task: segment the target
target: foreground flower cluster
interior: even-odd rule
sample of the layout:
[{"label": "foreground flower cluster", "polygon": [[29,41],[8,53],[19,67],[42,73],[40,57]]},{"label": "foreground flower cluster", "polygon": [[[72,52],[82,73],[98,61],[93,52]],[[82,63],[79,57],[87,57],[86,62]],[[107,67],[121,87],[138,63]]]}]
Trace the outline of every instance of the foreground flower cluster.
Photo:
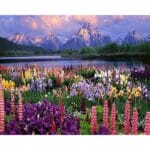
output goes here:
[{"label": "foreground flower cluster", "polygon": [[67,134],[74,135],[79,134],[79,122],[77,118],[75,117],[70,116],[65,113],[64,106],[53,105],[48,102],[46,100],[41,103],[33,104],[31,105],[27,104],[23,106],[23,110],[22,114],[23,116],[21,120],[19,118],[19,113],[18,111],[16,116],[13,116],[11,115],[7,112],[6,111],[7,115],[14,117],[11,121],[9,121],[6,127],[6,131],[3,133],[8,134],[58,134],[69,135]]},{"label": "foreground flower cluster", "polygon": [[103,134],[107,135],[110,134],[114,135],[119,134],[128,134],[126,135],[135,134],[150,134],[150,118],[149,114],[150,110],[150,80],[149,76],[150,72],[149,66],[137,68],[130,68],[126,66],[116,67],[108,65],[98,66],[79,66],[73,67],[73,66],[49,68],[34,65],[30,66],[26,65],[27,66],[15,67],[0,66],[0,73],[2,76],[0,79],[0,134],[60,134],[67,135],[92,134]]}]

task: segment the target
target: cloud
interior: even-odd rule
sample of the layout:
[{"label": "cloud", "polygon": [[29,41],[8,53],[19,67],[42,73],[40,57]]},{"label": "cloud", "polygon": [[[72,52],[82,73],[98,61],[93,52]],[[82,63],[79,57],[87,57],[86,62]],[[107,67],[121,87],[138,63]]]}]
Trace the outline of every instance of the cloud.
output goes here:
[{"label": "cloud", "polygon": [[51,32],[51,31],[61,35],[61,33],[65,31],[64,35],[69,35],[69,34],[77,31],[80,27],[86,23],[90,23],[97,26],[99,24],[99,20],[97,16],[87,15],[86,16],[80,15],[75,15],[71,16],[67,15],[58,15],[60,16],[52,15],[42,15],[40,16],[22,16],[21,19],[21,24],[24,24],[25,28],[29,30],[38,31],[40,31],[44,33]]},{"label": "cloud", "polygon": [[123,15],[114,15],[110,16],[111,15],[107,16],[99,16],[102,26],[104,24],[108,25],[113,24],[117,24],[121,22],[127,18],[127,16]]},{"label": "cloud", "polygon": [[26,28],[35,30],[38,29],[38,23],[36,19],[34,18],[36,17],[30,16],[24,16],[20,17],[20,24],[24,25],[25,27],[26,25]]},{"label": "cloud", "polygon": [[44,26],[50,28],[57,27],[55,28],[61,27],[64,22],[63,21],[61,18],[61,16],[41,16],[39,17],[41,21],[41,24],[42,22]]},{"label": "cloud", "polygon": [[37,29],[38,27],[37,23],[34,21],[32,21],[31,24],[32,29]]},{"label": "cloud", "polygon": [[85,15],[87,16],[81,15],[74,15],[76,16],[71,16],[71,19],[80,24],[90,23],[94,25],[98,25],[99,21],[97,17],[98,16],[92,15]]},{"label": "cloud", "polygon": [[25,24],[26,28],[34,30],[38,30],[43,32],[46,33],[51,31],[55,31],[59,30],[57,31],[61,30],[66,27],[66,25],[69,21],[68,19],[67,21],[67,16],[58,16],[52,15],[54,16],[50,15],[51,16],[46,15],[42,15],[40,16],[24,16],[21,18],[22,24]]},{"label": "cloud", "polygon": [[125,33],[129,31],[127,30],[132,30],[132,28],[137,29],[144,32],[149,32],[150,16],[136,16],[116,15],[109,16],[107,15],[77,15],[38,15],[32,16],[34,15],[18,16],[13,15],[11,16],[0,16],[0,36],[3,35],[9,35],[13,34],[17,32],[23,33],[29,36],[31,35],[32,36],[45,34],[48,32],[53,32],[61,36],[70,36],[74,33],[78,31],[80,27],[84,25],[86,23],[90,23],[93,25],[97,26],[100,31],[102,30],[114,34],[116,31],[116,35],[120,33]]}]

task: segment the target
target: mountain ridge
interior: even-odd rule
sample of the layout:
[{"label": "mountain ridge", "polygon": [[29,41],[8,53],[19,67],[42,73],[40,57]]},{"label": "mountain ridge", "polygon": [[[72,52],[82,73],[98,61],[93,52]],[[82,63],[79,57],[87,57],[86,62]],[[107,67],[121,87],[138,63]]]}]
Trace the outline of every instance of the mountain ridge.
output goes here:
[{"label": "mountain ridge", "polygon": [[68,49],[72,49],[76,50],[80,49],[84,47],[91,47],[104,46],[111,43],[116,43],[120,45],[123,44],[132,44],[130,45],[140,44],[147,41],[150,41],[150,34],[146,35],[148,36],[146,37],[139,32],[138,32],[134,30],[127,33],[124,38],[121,38],[119,37],[113,41],[110,35],[101,33],[96,27],[94,27],[89,23],[88,23],[83,26],[75,33],[72,36],[72,37],[67,40],[64,38],[58,36],[51,32],[48,33],[44,35],[38,36],[32,37],[34,38],[29,38],[29,37],[22,34],[17,33],[12,36],[11,36],[7,39],[15,43],[30,46],[35,46],[43,48],[47,50],[55,50],[53,51]]}]

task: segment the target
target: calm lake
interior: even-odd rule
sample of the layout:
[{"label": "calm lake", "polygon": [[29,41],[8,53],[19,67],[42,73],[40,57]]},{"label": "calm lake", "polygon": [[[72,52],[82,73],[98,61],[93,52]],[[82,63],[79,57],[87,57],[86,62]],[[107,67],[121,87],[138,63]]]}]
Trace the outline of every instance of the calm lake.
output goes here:
[{"label": "calm lake", "polygon": [[105,60],[101,59],[89,60],[71,59],[63,58],[60,56],[31,56],[29,57],[1,57],[0,60],[0,64],[2,64],[10,66],[20,66],[28,64],[36,64],[40,66],[50,67],[61,66],[66,66],[71,65],[75,66],[82,65],[99,65],[108,64],[117,66],[126,65],[130,67],[137,67],[142,66],[146,64],[150,64],[150,61],[136,60],[135,59],[129,60],[125,59],[127,60]]}]

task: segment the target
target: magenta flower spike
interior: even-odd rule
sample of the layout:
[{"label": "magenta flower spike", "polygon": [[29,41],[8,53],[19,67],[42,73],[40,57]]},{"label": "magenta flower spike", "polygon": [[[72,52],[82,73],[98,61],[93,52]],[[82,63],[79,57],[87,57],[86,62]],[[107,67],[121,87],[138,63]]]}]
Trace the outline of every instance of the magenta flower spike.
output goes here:
[{"label": "magenta flower spike", "polygon": [[128,100],[125,105],[124,119],[124,132],[125,134],[129,134],[130,132],[130,104]]},{"label": "magenta flower spike", "polygon": [[132,117],[132,123],[131,121],[132,125],[131,128],[131,132],[133,135],[137,135],[138,131],[138,113],[137,108],[134,108],[133,114]]},{"label": "magenta flower spike", "polygon": [[2,78],[0,75],[0,133],[3,133],[5,129],[5,121],[4,118],[5,120],[5,115],[4,102],[4,93],[2,85]]},{"label": "magenta flower spike", "polygon": [[22,120],[23,116],[23,109],[22,100],[22,96],[20,92],[19,91],[18,97],[19,95],[18,108],[18,117],[20,121]]},{"label": "magenta flower spike", "polygon": [[91,114],[92,112],[91,117],[91,130],[92,134],[96,134],[97,132],[97,114],[96,107],[94,106],[92,106],[92,110]]},{"label": "magenta flower spike", "polygon": [[150,112],[147,112],[146,114],[145,123],[144,134],[146,135],[150,135]]},{"label": "magenta flower spike", "polygon": [[116,134],[116,107],[115,102],[112,106],[111,112],[110,123],[110,133],[114,135]]}]

